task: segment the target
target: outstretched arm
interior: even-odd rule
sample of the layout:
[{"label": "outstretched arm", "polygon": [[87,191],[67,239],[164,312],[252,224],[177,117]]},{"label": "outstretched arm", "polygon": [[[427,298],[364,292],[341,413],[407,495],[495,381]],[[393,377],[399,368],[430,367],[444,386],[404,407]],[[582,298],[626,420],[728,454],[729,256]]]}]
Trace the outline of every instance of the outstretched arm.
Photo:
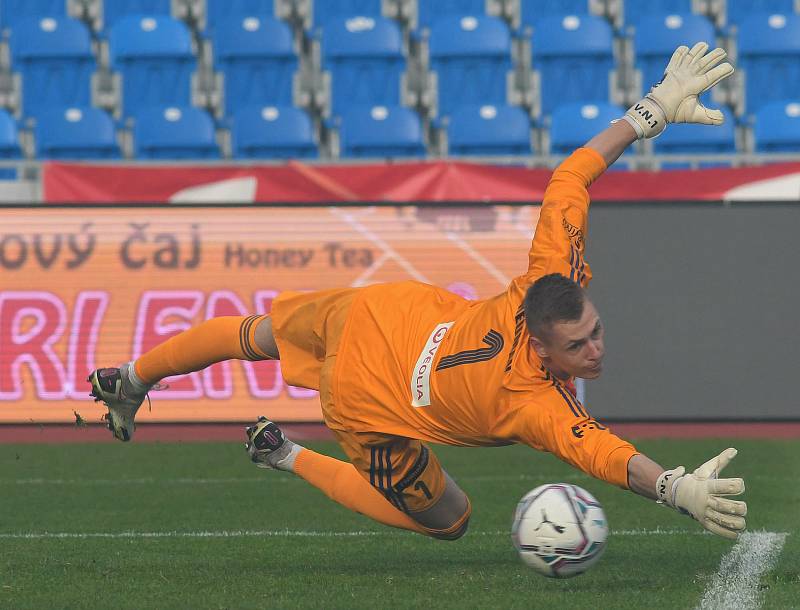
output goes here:
[{"label": "outstretched arm", "polygon": [[585,148],[591,148],[600,154],[605,161],[607,167],[612,165],[621,155],[627,147],[638,139],[637,133],[631,125],[625,121],[618,121],[595,136],[585,144]]},{"label": "outstretched arm", "polygon": [[656,84],[646,96],[629,109],[624,118],[591,139],[585,146],[599,152],[609,167],[620,156],[629,145],[638,139],[655,137],[663,131],[669,123],[695,123],[717,125],[722,123],[724,118],[719,110],[705,108],[699,100],[699,95],[730,75],[734,71],[729,63],[721,63],[726,57],[725,50],[718,48],[708,53],[708,44],[699,43],[690,48],[683,46],[678,48],[673,55],[660,82]]},{"label": "outstretched arm", "polygon": [[534,448],[547,451],[588,474],[617,486],[629,489],[637,494],[665,505],[693,518],[710,532],[734,540],[746,527],[747,503],[728,499],[744,492],[745,487],[742,478],[720,478],[720,474],[736,454],[736,449],[727,449],[690,473],[682,466],[667,470],[640,452],[632,445],[592,418],[580,402],[554,378],[553,384],[547,391],[536,397],[535,406],[517,411],[516,421],[508,422],[514,427],[514,436]]},{"label": "outstretched arm", "polygon": [[745,491],[744,481],[740,478],[720,479],[720,472],[737,454],[736,449],[730,448],[698,467],[692,474],[686,474],[683,466],[670,470],[666,470],[643,454],[634,455],[628,462],[628,483],[631,490],[640,495],[655,500],[695,519],[705,528],[715,534],[735,540],[746,527],[745,516],[747,512],[746,502],[732,500],[725,497],[740,495]]}]

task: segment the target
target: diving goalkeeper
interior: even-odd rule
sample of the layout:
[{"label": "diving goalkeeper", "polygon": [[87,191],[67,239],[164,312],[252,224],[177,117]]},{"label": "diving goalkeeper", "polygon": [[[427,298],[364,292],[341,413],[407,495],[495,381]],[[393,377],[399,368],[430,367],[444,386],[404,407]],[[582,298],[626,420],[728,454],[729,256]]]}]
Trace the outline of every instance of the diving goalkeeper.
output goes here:
[{"label": "diving goalkeeper", "polygon": [[682,466],[667,471],[591,417],[575,395],[573,378],[599,378],[604,356],[604,329],[598,313],[585,290],[592,276],[585,254],[589,200],[587,189],[636,139],[655,137],[671,123],[722,124],[722,113],[705,108],[697,97],[733,72],[722,51],[701,44],[676,49],[661,81],[620,119],[577,150],[554,171],[545,194],[525,273],[514,279],[503,293],[485,301],[470,301],[437,287],[413,281],[308,293],[286,292],[274,300],[271,315],[213,318],[162,343],[133,362],[114,368],[101,368],[90,375],[93,396],[108,406],[107,422],[116,437],[127,442],[134,432],[134,416],[150,388],[164,377],[196,371],[225,359],[280,359],[284,380],[293,385],[319,390],[323,417],[351,462],[345,462],[311,451],[286,438],[277,425],[263,417],[247,430],[247,451],[257,466],[293,472],[342,505],[382,523],[448,541],[464,535],[472,509],[468,497],[442,467],[428,443],[464,446],[493,446],[521,443],[553,454],[590,475],[659,502],[691,517],[715,534],[735,539],[745,526],[746,503],[727,498],[744,492],[743,479],[717,477],[737,452],[730,448],[688,474]]}]

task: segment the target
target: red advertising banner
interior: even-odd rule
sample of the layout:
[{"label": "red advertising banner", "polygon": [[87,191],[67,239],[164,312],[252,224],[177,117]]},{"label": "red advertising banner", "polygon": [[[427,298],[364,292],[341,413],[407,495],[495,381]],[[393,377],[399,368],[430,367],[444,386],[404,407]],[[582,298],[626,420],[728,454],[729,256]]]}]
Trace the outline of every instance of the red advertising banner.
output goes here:
[{"label": "red advertising banner", "polygon": [[[51,203],[237,203],[270,202],[278,203],[455,201],[460,202],[540,202],[552,171],[548,169],[532,169],[461,162],[430,161],[386,164],[338,165],[307,165],[297,162],[271,166],[162,166],[126,164],[100,165],[85,163],[46,163],[43,172],[44,200]],[[594,184],[591,193],[594,201],[645,201],[800,200],[800,163],[783,163],[758,167],[662,171],[608,171]]]},{"label": "red advertising banner", "polygon": [[[513,276],[524,270],[539,209],[534,207],[486,206],[472,208],[401,207],[245,208],[239,207],[177,208],[0,208],[0,422],[74,422],[76,411],[87,421],[97,421],[106,410],[88,399],[87,373],[95,368],[127,362],[173,335],[209,317],[269,312],[273,298],[283,290],[311,290],[410,279],[441,285],[468,298],[485,298],[501,292]],[[139,421],[247,421],[262,413],[283,421],[310,421],[321,417],[315,392],[285,385],[277,362],[237,362],[218,363],[207,370],[166,380],[169,389],[152,392],[152,412],[143,407]]]}]

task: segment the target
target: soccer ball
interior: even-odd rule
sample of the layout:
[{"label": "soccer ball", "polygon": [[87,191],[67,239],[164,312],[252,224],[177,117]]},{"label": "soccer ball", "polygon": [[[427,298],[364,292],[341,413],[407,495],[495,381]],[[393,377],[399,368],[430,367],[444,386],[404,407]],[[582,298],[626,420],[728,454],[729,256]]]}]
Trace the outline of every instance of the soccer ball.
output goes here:
[{"label": "soccer ball", "polygon": [[566,578],[579,575],[587,570],[598,561],[604,550],[608,532],[607,522],[601,505],[589,492],[575,485],[560,483],[539,486],[525,495],[517,505],[512,528],[512,540],[524,563],[545,576],[556,578]]}]

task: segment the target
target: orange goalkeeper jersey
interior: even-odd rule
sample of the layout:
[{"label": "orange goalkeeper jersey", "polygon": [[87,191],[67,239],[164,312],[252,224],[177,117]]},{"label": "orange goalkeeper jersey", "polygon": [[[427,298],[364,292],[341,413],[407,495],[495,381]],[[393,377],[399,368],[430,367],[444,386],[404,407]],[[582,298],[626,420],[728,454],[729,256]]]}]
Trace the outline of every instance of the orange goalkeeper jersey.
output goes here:
[{"label": "orange goalkeeper jersey", "polygon": [[593,476],[627,488],[627,462],[637,451],[589,416],[565,383],[554,378],[531,349],[522,307],[526,290],[537,278],[557,271],[586,287],[592,274],[584,259],[589,201],[587,187],[607,168],[598,152],[583,147],[575,152],[556,169],[547,188],[530,252],[527,272],[512,281],[505,292],[485,301],[469,301],[438,287],[411,281],[371,286],[359,290],[351,306],[348,324],[340,343],[333,383],[337,414],[351,431],[379,432],[452,445],[489,446],[522,443],[552,453]]}]

